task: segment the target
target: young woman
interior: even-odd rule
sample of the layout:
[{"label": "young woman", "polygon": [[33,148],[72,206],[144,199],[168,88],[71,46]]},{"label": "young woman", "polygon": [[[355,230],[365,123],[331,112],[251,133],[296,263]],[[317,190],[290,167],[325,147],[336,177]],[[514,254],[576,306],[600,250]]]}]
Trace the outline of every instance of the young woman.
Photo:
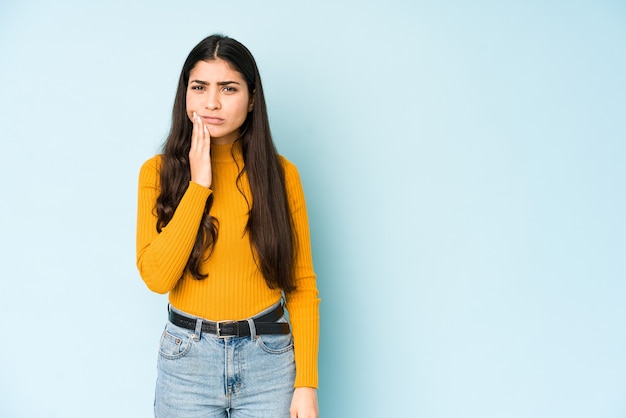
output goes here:
[{"label": "young woman", "polygon": [[140,171],[137,234],[137,265],[142,278],[150,289],[159,293],[169,293],[169,320],[160,340],[154,414],[159,417],[317,417],[317,360],[319,325],[318,294],[312,262],[307,216],[302,186],[295,166],[277,154],[271,136],[260,75],[253,57],[247,48],[232,38],[214,35],[203,40],[191,51],[182,68],[173,109],[172,125],[162,153],[145,162]]}]

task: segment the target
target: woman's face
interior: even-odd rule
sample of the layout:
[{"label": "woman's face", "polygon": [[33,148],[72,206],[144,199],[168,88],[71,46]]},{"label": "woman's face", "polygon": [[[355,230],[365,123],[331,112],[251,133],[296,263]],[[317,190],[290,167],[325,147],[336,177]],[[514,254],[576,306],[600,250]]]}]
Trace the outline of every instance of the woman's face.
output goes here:
[{"label": "woman's face", "polygon": [[186,96],[186,110],[189,118],[193,123],[193,115],[194,111],[202,120],[204,125],[208,128],[211,138],[211,143],[218,144],[228,144],[233,142],[237,139],[240,128],[246,119],[248,113],[252,108],[252,99],[248,92],[248,85],[240,73],[232,69],[228,63],[220,59],[208,61],[200,61],[195,64],[190,73]]}]

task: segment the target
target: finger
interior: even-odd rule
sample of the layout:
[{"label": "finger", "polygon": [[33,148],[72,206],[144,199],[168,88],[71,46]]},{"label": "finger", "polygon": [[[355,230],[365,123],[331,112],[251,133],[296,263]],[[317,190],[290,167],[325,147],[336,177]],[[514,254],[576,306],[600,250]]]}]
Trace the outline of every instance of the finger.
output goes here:
[{"label": "finger", "polygon": [[203,125],[203,138],[205,142],[206,147],[210,149],[211,139],[209,131],[207,126],[205,125]]},{"label": "finger", "polygon": [[207,126],[203,122],[201,118],[196,114],[196,123],[194,126],[196,132],[197,138],[197,151],[200,153],[208,152],[210,149],[210,134]]},{"label": "finger", "polygon": [[191,150],[196,150],[198,145],[199,140],[198,119],[197,115],[194,111],[192,117],[192,127],[191,146]]}]

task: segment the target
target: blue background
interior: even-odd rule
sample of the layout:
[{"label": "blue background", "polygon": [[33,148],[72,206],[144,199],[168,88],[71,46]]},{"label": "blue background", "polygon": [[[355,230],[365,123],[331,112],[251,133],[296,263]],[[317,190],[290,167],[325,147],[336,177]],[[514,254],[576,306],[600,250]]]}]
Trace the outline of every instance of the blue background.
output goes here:
[{"label": "blue background", "polygon": [[302,1],[111,1],[96,3],[65,1],[4,1],[0,7],[0,237],[0,417],[146,417],[151,415],[158,339],[164,323],[166,299],[147,290],[134,267],[137,172],[142,162],[157,152],[168,130],[177,78],[186,54],[203,36],[222,31],[250,47],[261,70],[278,150],[299,166],[308,200],[316,267],[321,294],[320,401],[323,417],[626,417],[626,261],[626,195],[626,4],[621,1]]}]

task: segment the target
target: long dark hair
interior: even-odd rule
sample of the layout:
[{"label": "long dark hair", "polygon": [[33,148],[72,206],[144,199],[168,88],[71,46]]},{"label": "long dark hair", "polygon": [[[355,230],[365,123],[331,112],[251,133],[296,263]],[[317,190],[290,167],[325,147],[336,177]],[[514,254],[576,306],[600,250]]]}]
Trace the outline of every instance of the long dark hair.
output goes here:
[{"label": "long dark hair", "polygon": [[[249,236],[256,262],[269,288],[279,288],[288,293],[295,289],[293,274],[294,266],[295,240],[286,190],[284,171],[271,136],[266,106],[259,72],[255,61],[249,50],[236,40],[220,35],[213,35],[206,38],[193,48],[184,64],[180,75],[172,113],[172,126],[163,147],[163,158],[160,173],[161,190],[156,202],[157,222],[156,226],[159,233],[170,221],[190,181],[189,153],[191,144],[192,124],[186,113],[186,95],[190,72],[198,61],[224,60],[246,80],[250,96],[253,100],[253,106],[241,128],[237,141],[241,143],[244,165],[239,173],[238,182],[242,180],[244,171],[248,180],[252,196],[252,203],[248,200],[249,214],[245,231]],[[210,255],[218,237],[219,221],[209,214],[213,201],[213,194],[207,200],[198,233],[186,267],[194,278],[200,280],[208,277],[199,270],[205,251]]]}]

